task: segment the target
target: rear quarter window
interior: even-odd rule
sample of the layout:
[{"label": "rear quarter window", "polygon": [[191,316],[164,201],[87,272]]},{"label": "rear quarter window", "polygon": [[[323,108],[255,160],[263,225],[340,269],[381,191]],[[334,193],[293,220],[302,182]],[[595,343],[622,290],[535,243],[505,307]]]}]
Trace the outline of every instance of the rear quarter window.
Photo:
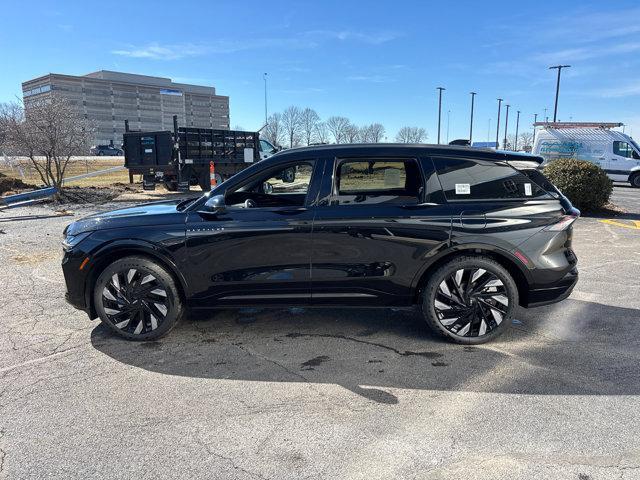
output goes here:
[{"label": "rear quarter window", "polygon": [[475,159],[443,158],[434,159],[434,161],[438,177],[442,186],[446,199],[450,201],[481,200],[526,199],[545,197],[550,198],[548,193],[530,178],[505,163]]}]

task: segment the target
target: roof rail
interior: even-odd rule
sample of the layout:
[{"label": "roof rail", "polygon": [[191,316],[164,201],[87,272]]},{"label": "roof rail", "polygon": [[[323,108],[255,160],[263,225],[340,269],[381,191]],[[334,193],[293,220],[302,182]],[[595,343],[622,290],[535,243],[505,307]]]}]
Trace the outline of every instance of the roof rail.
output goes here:
[{"label": "roof rail", "polygon": [[592,122],[535,122],[533,127],[541,127],[557,129],[588,128],[594,128],[609,129],[623,126],[623,123]]}]

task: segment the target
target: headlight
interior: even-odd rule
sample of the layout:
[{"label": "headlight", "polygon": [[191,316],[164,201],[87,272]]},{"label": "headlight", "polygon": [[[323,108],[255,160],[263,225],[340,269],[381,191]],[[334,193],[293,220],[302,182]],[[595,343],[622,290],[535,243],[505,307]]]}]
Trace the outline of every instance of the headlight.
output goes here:
[{"label": "headlight", "polygon": [[93,232],[89,231],[87,232],[83,232],[75,235],[71,235],[67,234],[67,235],[62,243],[64,251],[68,251],[77,245],[83,240],[89,236]]}]

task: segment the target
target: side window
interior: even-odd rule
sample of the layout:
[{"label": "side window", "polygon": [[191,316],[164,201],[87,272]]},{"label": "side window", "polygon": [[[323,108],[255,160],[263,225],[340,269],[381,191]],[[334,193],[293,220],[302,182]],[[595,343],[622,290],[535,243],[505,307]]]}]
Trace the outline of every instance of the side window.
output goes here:
[{"label": "side window", "polygon": [[264,140],[260,140],[261,151],[267,154],[271,154],[275,153],[275,150],[270,143]]},{"label": "side window", "polygon": [[305,161],[270,170],[261,175],[255,176],[226,194],[225,202],[229,205],[243,205],[253,207],[303,206],[310,186],[313,169],[313,162]]},{"label": "side window", "polygon": [[423,185],[417,161],[413,159],[354,159],[352,160],[338,160],[336,171],[333,204],[346,205],[379,204],[419,204]]},{"label": "side window", "polygon": [[452,158],[438,158],[433,161],[446,198],[451,201],[470,200],[515,199],[522,199],[549,196],[547,192],[525,175],[507,164],[489,161]]},{"label": "side window", "polygon": [[621,156],[628,158],[633,158],[633,148],[627,142],[619,141],[613,141],[613,154]]}]

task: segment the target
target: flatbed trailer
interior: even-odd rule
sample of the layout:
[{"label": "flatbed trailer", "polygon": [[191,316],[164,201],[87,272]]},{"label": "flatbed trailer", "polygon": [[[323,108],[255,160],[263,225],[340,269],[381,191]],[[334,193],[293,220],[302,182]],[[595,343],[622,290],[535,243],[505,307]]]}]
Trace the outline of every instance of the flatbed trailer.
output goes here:
[{"label": "flatbed trailer", "polygon": [[188,190],[190,185],[199,185],[205,192],[211,189],[210,168],[214,164],[216,183],[221,183],[233,175],[277,150],[266,141],[262,141],[272,148],[272,152],[261,153],[261,142],[258,132],[188,127],[177,127],[177,117],[174,117],[174,131],[152,131],[146,132],[130,131],[126,121],[123,142],[125,165],[131,175],[143,174],[143,188],[150,190],[155,189],[156,183],[162,182],[169,191]]}]

